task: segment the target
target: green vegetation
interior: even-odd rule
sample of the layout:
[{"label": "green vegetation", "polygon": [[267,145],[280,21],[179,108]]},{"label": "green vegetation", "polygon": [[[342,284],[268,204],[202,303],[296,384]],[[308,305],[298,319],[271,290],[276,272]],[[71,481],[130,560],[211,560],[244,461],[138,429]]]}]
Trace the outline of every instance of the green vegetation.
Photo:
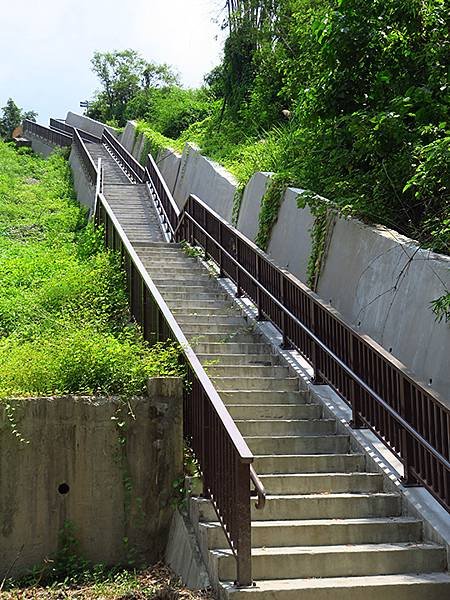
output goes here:
[{"label": "green vegetation", "polygon": [[[447,254],[450,250],[450,13],[447,0],[324,0],[228,0],[228,17],[223,24],[229,31],[222,63],[205,78],[206,86],[201,92],[210,99],[208,115],[189,124],[175,116],[172,128],[166,115],[176,115],[181,101],[194,103],[195,93],[176,91],[165,94],[163,110],[151,107],[161,90],[149,98],[149,107],[133,99],[128,106],[140,105],[139,111],[130,112],[129,117],[144,119],[148,138],[159,133],[176,138],[178,142],[194,141],[206,155],[227,167],[237,177],[241,190],[255,170],[275,171],[282,180],[329,199],[330,205],[344,215],[353,215],[367,222],[385,225],[418,240],[424,246]],[[263,247],[267,239],[267,225],[275,218],[280,199],[271,188],[264,201],[265,213],[259,235]],[[164,143],[174,148],[176,143],[160,139],[150,147],[155,149]],[[238,193],[235,214],[239,207]]]},{"label": "green vegetation", "polygon": [[130,320],[124,288],[124,280],[117,255],[102,250],[101,233],[88,226],[85,212],[74,199],[68,164],[61,155],[55,154],[46,161],[0,142],[0,397],[74,393],[139,394],[144,392],[147,378],[156,375],[169,375],[178,373],[176,347],[160,345],[151,349],[143,340],[140,331]]},{"label": "green vegetation", "polygon": [[[62,555],[51,560],[25,580],[15,582],[11,581],[7,582],[5,587],[1,594],[2,600],[59,600],[63,599],[90,600],[155,600],[212,600],[213,595],[207,592],[192,592],[183,587],[179,579],[165,566],[161,564],[145,570],[129,570],[121,568],[108,569],[102,565],[89,566],[85,561],[78,560],[72,555],[68,556]],[[59,572],[62,567],[63,571]]]}]

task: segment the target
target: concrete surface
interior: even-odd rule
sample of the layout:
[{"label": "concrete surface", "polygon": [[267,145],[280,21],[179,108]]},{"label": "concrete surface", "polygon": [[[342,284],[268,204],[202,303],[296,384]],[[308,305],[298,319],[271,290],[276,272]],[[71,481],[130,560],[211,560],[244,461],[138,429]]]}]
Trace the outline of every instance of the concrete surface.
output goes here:
[{"label": "concrete surface", "polygon": [[284,194],[280,207],[278,219],[273,228],[268,248],[268,252],[277,264],[286,269],[304,282],[307,280],[307,267],[312,248],[310,231],[314,223],[314,218],[308,207],[300,210],[297,206],[297,199],[303,190],[289,187]]},{"label": "concrete surface", "polygon": [[450,327],[446,322],[437,323],[430,302],[450,289],[450,258],[421,249],[412,241],[391,230],[369,227],[356,220],[341,219],[337,220],[332,234],[327,257],[319,280],[318,291],[319,296],[339,311],[343,317],[365,334],[370,336],[402,362],[420,379],[441,395],[444,402],[450,407],[450,371],[449,367],[450,347]]},{"label": "concrete surface", "polygon": [[31,145],[33,152],[42,157],[46,158],[51,155],[54,150],[55,150],[55,146],[51,145],[47,143],[41,138],[34,135],[30,132],[26,132],[26,138],[31,141]]},{"label": "concrete surface", "polygon": [[182,208],[190,194],[195,194],[226,220],[231,223],[233,202],[237,184],[233,176],[218,164],[202,156],[195,146],[188,143],[184,149],[177,179],[173,194],[177,205]]},{"label": "concrete surface", "polygon": [[85,173],[78,153],[75,147],[73,145],[71,151],[69,158],[69,165],[70,163],[73,179],[74,187],[76,191],[77,199],[80,203],[88,207],[90,215],[94,208],[96,188],[90,182]]},{"label": "concrete surface", "polygon": [[165,557],[165,562],[181,579],[186,587],[195,590],[206,589],[210,584],[208,574],[201,555],[192,525],[187,517],[177,510],[173,515]]},{"label": "concrete surface", "polygon": [[[413,241],[385,228],[369,227],[356,220],[337,219],[331,233],[322,271],[318,284],[318,294],[338,310],[347,321],[359,329],[361,333],[369,335],[410,369],[416,377],[432,387],[449,407],[450,370],[447,365],[450,354],[449,326],[446,322],[437,323],[429,303],[450,289],[450,258],[419,249]],[[175,201],[181,207],[189,193],[194,193],[231,223],[232,200],[230,186],[230,174],[224,178],[224,169],[216,167],[191,146],[186,145],[180,165],[175,159],[164,164],[162,171],[166,181],[177,180],[174,190]],[[267,251],[278,265],[287,269],[302,281],[306,281],[308,260],[311,252],[311,230],[314,220],[308,207],[301,209],[297,208],[297,196],[303,191],[288,187],[281,204],[278,219],[273,228]],[[237,228],[253,240],[258,226],[258,212],[264,180],[262,173],[256,173],[245,190]]]},{"label": "concrete surface", "polygon": [[70,111],[67,114],[65,122],[69,125],[81,129],[94,135],[101,138],[105,127],[111,133],[118,138],[119,133],[118,130],[113,127],[108,126],[100,122],[83,115],[79,115]]},{"label": "concrete surface", "polygon": [[127,121],[126,125],[124,129],[119,138],[120,143],[131,153],[132,153],[135,141],[136,133],[136,121]]},{"label": "concrete surface", "polygon": [[244,191],[241,204],[237,225],[237,229],[254,242],[258,232],[259,224],[259,214],[261,206],[261,202],[266,191],[272,173],[256,172],[249,181]]},{"label": "concrete surface", "polygon": [[180,154],[171,149],[166,149],[158,154],[156,161],[159,169],[168,186],[169,190],[173,194],[177,181],[179,175],[181,162],[182,158]]},{"label": "concrete surface", "polygon": [[172,514],[173,481],[183,472],[182,411],[182,387],[180,379],[170,378],[150,379],[148,398],[133,398],[125,405],[115,398],[72,397],[23,399],[12,401],[16,407],[15,417],[18,429],[27,443],[22,443],[12,434],[3,403],[0,407],[0,577],[18,575],[55,553],[58,545],[58,534],[68,520],[73,524],[82,556],[95,563],[120,564],[132,557],[136,562],[150,564],[162,558],[167,543]]}]

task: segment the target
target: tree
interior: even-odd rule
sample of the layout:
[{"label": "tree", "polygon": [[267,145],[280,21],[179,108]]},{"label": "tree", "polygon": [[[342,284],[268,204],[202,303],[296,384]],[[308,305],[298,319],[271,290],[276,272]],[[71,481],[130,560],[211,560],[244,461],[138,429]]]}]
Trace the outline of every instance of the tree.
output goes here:
[{"label": "tree", "polygon": [[168,65],[149,62],[140,56],[138,52],[130,49],[120,51],[106,52],[95,52],[91,62],[93,71],[98,77],[103,88],[97,95],[88,111],[89,116],[106,121],[114,121],[121,125],[125,123],[125,110],[128,102],[137,95],[139,91],[148,89],[174,85],[177,81],[177,77]]},{"label": "tree", "polygon": [[14,129],[20,125],[24,119],[35,121],[37,116],[37,113],[33,111],[22,111],[15,103],[12,98],[9,98],[5,107],[2,108],[2,116],[0,119],[0,136],[7,139],[10,138]]}]

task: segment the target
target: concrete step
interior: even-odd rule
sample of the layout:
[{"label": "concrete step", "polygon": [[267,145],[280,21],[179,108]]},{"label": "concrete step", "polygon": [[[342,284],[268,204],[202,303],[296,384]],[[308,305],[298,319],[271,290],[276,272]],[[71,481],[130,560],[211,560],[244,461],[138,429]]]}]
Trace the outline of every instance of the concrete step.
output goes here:
[{"label": "concrete step", "polygon": [[193,340],[192,344],[196,346],[200,343],[204,344],[226,342],[234,341],[236,343],[250,343],[254,341],[256,337],[251,334],[237,332],[225,333],[227,332],[217,333],[211,333],[207,331],[189,330],[184,325],[183,332],[188,338]]},{"label": "concrete step", "polygon": [[288,377],[277,379],[271,377],[255,376],[257,377],[235,376],[219,376],[211,375],[211,378],[214,382],[218,390],[232,390],[236,389],[243,390],[283,391],[297,391],[299,386],[299,380],[295,377]]},{"label": "concrete step", "polygon": [[300,404],[298,405],[292,404],[235,404],[227,406],[229,412],[233,419],[242,420],[265,419],[320,419],[322,415],[322,409],[319,405],[313,404]]},{"label": "concrete step", "polygon": [[210,306],[202,307],[198,306],[193,308],[181,307],[173,309],[173,314],[179,318],[192,316],[197,317],[203,317],[203,320],[213,320],[217,318],[229,316],[234,316],[242,318],[242,314],[230,303],[225,307],[220,307]]},{"label": "concrete step", "polygon": [[[343,494],[277,495],[267,495],[266,504],[264,510],[257,510],[252,503],[251,514],[252,520],[259,521],[293,520],[342,519],[365,519],[375,517],[398,517],[401,513],[401,498],[398,494],[382,493],[362,493],[358,494],[342,493]],[[210,501],[202,498],[193,498],[191,502],[196,502],[199,510],[200,521],[205,522],[217,520],[216,514]]]},{"label": "concrete step", "polygon": [[280,474],[288,474],[309,473],[314,474],[335,472],[336,473],[363,472],[366,468],[366,458],[364,454],[348,453],[320,454],[291,455],[255,455],[254,460],[254,466],[258,475],[279,473]]},{"label": "concrete step", "polygon": [[206,299],[201,301],[201,306],[199,306],[199,301],[184,298],[182,299],[171,299],[170,304],[173,309],[180,309],[188,311],[192,310],[196,311],[200,308],[206,308],[209,310],[210,307],[219,310],[232,310],[233,306],[230,300],[221,297],[221,300],[215,299]]},{"label": "concrete step", "polygon": [[[228,365],[257,365],[266,366],[277,365],[279,358],[273,354],[219,354],[221,355],[213,354],[196,354],[201,361],[217,361],[217,364],[223,366]],[[180,324],[183,320],[177,316],[177,320]],[[229,317],[239,321],[240,317]]]},{"label": "concrete step", "polygon": [[450,595],[450,575],[446,573],[416,574],[381,575],[376,576],[305,579],[294,578],[290,579],[266,580],[257,581],[256,588],[237,588],[230,582],[221,584],[222,594],[233,600],[246,600],[250,598],[256,600],[446,600]]},{"label": "concrete step", "polygon": [[283,419],[269,420],[266,419],[262,420],[234,420],[243,436],[268,436],[291,435],[300,436],[305,434],[310,435],[334,434],[336,430],[336,421],[333,419]]},{"label": "concrete step", "polygon": [[289,378],[290,374],[290,369],[287,367],[279,365],[250,365],[243,364],[239,365],[215,365],[209,369],[212,377],[228,377],[263,378],[267,378],[269,377],[276,380]]},{"label": "concrete step", "polygon": [[348,452],[349,448],[349,437],[345,435],[305,435],[301,436],[244,436],[253,454],[261,455],[268,454],[272,455],[305,454],[328,454],[337,453],[342,454]]},{"label": "concrete step", "polygon": [[[422,543],[418,544],[396,543],[394,544],[363,544],[359,545],[306,547],[304,546],[272,548],[256,548],[252,550],[252,567],[253,575],[256,580],[269,579],[332,577],[348,577],[396,574],[412,572],[421,573],[439,572],[445,570],[445,554],[442,546]],[[218,562],[219,579],[228,580],[235,578],[236,562],[230,549],[210,551]]]},{"label": "concrete step", "polygon": [[165,297],[169,298],[174,301],[179,300],[188,300],[197,302],[197,304],[203,305],[204,301],[228,300],[229,298],[227,294],[218,290],[213,290],[206,292],[205,291],[199,292],[179,291],[173,292],[167,291],[167,292],[162,289],[162,293]]},{"label": "concrete step", "polygon": [[[233,335],[239,333],[249,333],[247,324],[243,320],[239,326],[234,323],[220,322],[205,323],[198,321],[193,322],[191,321],[181,321],[179,323],[183,330],[184,330],[201,334],[204,333],[224,333],[228,335]],[[165,296],[164,290],[161,295]]]},{"label": "concrete step", "polygon": [[242,343],[230,342],[215,342],[210,343],[204,343],[200,344],[196,347],[198,354],[222,355],[223,354],[267,354],[271,353],[271,347],[269,344],[261,342]]},{"label": "concrete step", "polygon": [[[376,517],[365,519],[339,519],[259,521],[252,521],[252,548],[262,547],[315,546],[357,544],[374,544],[404,542],[416,542],[421,540],[422,532],[422,524],[419,520],[408,517]],[[219,522],[203,522],[199,524],[200,531],[206,535],[210,549],[226,548],[227,544],[224,532]]]},{"label": "concrete step", "polygon": [[[248,327],[248,323],[245,318],[239,315],[218,315],[210,316],[196,315],[176,314],[176,319],[179,324],[187,324],[200,322],[203,326],[222,325],[231,325],[238,329],[244,327]],[[237,360],[231,364],[240,364]],[[236,355],[230,355],[234,357]],[[240,356],[246,356],[245,354]]]},{"label": "concrete step", "polygon": [[297,474],[272,474],[260,475],[261,480],[268,494],[310,494],[333,493],[359,493],[382,492],[384,483],[383,476],[377,473],[360,473],[319,473]]},{"label": "concrete step", "polygon": [[292,405],[308,403],[310,398],[309,392],[303,391],[289,391],[247,390],[228,390],[218,389],[220,395],[224,403],[229,407],[238,404],[253,404],[257,405],[264,404],[270,405],[274,404],[279,405],[283,404]]},{"label": "concrete step", "polygon": [[180,281],[179,279],[173,279],[170,273],[168,273],[163,277],[154,274],[150,271],[147,272],[158,287],[170,291],[179,291],[188,290],[192,293],[206,291],[204,292],[215,291],[219,291],[213,281],[212,281],[206,277],[195,277]]}]

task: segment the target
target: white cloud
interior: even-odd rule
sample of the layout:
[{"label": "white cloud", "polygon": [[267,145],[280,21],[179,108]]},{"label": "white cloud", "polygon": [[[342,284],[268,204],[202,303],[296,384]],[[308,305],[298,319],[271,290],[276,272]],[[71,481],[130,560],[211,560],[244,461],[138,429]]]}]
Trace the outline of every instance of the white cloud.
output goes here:
[{"label": "white cloud", "polygon": [[90,59],[95,50],[105,51],[114,49],[133,48],[141,52],[147,59],[171,64],[179,71],[185,84],[191,86],[201,85],[204,74],[219,62],[221,47],[220,28],[212,21],[220,12],[221,0],[89,0],[27,0],[20,3],[8,2],[2,9],[2,19],[0,23],[0,105],[4,105],[8,97],[13,97],[19,105],[27,109],[36,109],[40,114],[40,121],[45,122],[51,114],[60,117],[68,110],[78,110],[78,101],[91,96],[97,83],[90,69]]}]

